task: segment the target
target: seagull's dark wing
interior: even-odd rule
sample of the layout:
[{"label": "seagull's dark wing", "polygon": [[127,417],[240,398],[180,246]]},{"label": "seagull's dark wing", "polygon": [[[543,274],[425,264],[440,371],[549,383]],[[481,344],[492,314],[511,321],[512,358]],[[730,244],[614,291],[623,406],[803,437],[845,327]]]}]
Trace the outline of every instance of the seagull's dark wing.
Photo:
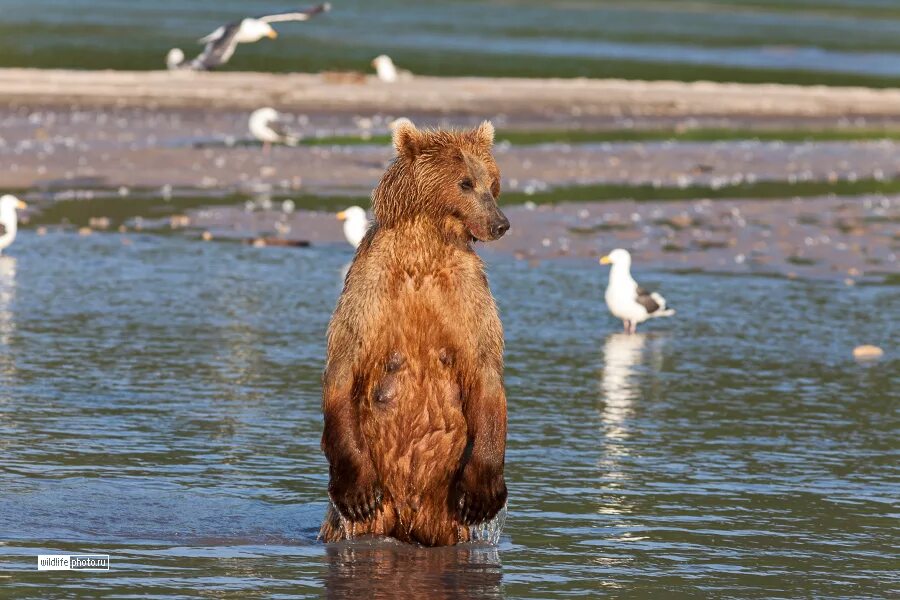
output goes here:
[{"label": "seagull's dark wing", "polygon": [[5,225],[1,223],[0,224],[0,237],[4,236],[6,234],[7,230]]},{"label": "seagull's dark wing", "polygon": [[199,43],[204,45],[217,40],[223,37],[227,33],[230,28],[239,27],[244,19],[238,19],[238,20],[228,23],[217,28],[209,34],[198,40]]},{"label": "seagull's dark wing", "polygon": [[284,126],[281,122],[277,121],[271,121],[266,125],[279,136],[284,138],[293,137],[290,133]]},{"label": "seagull's dark wing", "polygon": [[330,3],[323,3],[307,9],[259,16],[254,18],[267,23],[291,21],[305,21],[320,13],[328,12],[331,8]]},{"label": "seagull's dark wing", "polygon": [[638,286],[635,299],[637,303],[641,305],[646,309],[648,314],[651,314],[660,309],[660,306],[653,297],[651,293]]},{"label": "seagull's dark wing", "polygon": [[221,35],[210,40],[206,45],[203,52],[190,63],[192,67],[199,70],[209,70],[226,63],[234,53],[237,45],[236,37],[241,25],[241,20],[233,23],[223,26]]}]

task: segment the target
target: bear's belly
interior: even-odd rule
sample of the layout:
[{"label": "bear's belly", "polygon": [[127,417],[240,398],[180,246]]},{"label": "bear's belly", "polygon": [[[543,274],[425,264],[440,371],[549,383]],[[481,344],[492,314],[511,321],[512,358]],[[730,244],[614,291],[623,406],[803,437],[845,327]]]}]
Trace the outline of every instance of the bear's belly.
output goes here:
[{"label": "bear's belly", "polygon": [[423,380],[398,373],[391,385],[390,399],[371,400],[363,420],[363,430],[383,488],[383,514],[373,531],[408,541],[415,541],[431,545],[454,543],[464,535],[451,508],[454,478],[459,470],[467,440],[467,427],[461,408],[458,386],[445,378]]},{"label": "bear's belly", "polygon": [[448,488],[451,478],[458,470],[467,439],[467,428],[462,409],[460,378],[469,360],[471,341],[458,324],[459,312],[453,310],[458,303],[453,294],[442,293],[427,282],[418,287],[407,281],[401,284],[389,315],[403,315],[380,322],[379,340],[370,354],[378,363],[366,389],[367,398],[363,403],[363,430],[380,474],[397,495],[426,493],[437,488]]},{"label": "bear's belly", "polygon": [[458,385],[447,378],[424,379],[411,372],[388,374],[374,389],[363,418],[364,424],[363,430],[384,484],[389,487],[398,499],[405,494],[420,494],[448,486],[460,463],[467,439],[467,428],[461,405]]},{"label": "bear's belly", "polygon": [[367,363],[361,370],[368,378],[361,387],[360,424],[383,490],[383,512],[372,531],[430,545],[452,543],[467,538],[467,529],[458,522],[454,507],[455,479],[462,465],[468,439],[468,430],[463,410],[463,392],[460,386],[479,368],[474,356],[478,337],[464,325],[473,321],[466,313],[460,300],[453,292],[435,285],[427,276],[419,286],[404,280],[395,291],[388,308],[381,311],[383,318],[372,326],[370,344],[363,352]]}]

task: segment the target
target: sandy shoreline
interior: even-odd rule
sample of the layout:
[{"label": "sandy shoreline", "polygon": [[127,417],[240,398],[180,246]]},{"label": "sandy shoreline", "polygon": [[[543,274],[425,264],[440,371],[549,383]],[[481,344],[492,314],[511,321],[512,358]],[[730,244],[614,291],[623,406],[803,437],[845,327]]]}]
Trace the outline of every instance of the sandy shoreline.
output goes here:
[{"label": "sandy shoreline", "polygon": [[[0,70],[0,188],[26,190],[41,229],[72,229],[91,221],[132,230],[140,213],[144,230],[170,231],[170,216],[193,237],[207,231],[216,239],[245,240],[267,235],[320,243],[341,243],[340,229],[331,214],[299,211],[287,216],[277,208],[283,198],[325,194],[367,196],[392,156],[389,144],[280,147],[265,155],[259,147],[235,143],[247,138],[247,110],[268,104],[281,108],[293,129],[306,137],[383,134],[394,116],[412,116],[422,125],[470,125],[485,117],[510,130],[573,129],[710,126],[737,129],[745,124],[815,129],[900,123],[900,90],[604,80],[547,80],[423,77],[389,86],[369,78],[340,80],[328,75],[231,73],[102,72]],[[875,281],[897,274],[897,196],[817,197],[759,201],[746,197],[705,201],[703,190],[756,182],[819,182],[894,181],[900,173],[900,142],[890,139],[815,141],[760,141],[740,139],[692,143],[666,141],[519,145],[499,142],[495,154],[504,176],[504,190],[526,196],[561,187],[599,185],[632,187],[696,189],[697,199],[666,202],[587,198],[585,203],[508,207],[514,230],[492,248],[531,262],[563,257],[591,258],[616,246],[628,247],[649,267]],[[272,208],[250,211],[221,200],[223,194],[234,191],[276,201]],[[188,197],[209,193],[173,208],[164,206],[183,189]],[[143,201],[128,188],[152,192]]]},{"label": "sandy shoreline", "polygon": [[574,79],[458,78],[419,77],[389,85],[360,74],[280,74],[237,72],[206,73],[151,71],[146,72],[0,69],[0,104],[27,104],[33,106],[124,106],[244,109],[270,105],[292,110],[312,111],[407,112],[414,111],[488,115],[502,113],[594,115],[675,116],[698,115],[743,115],[797,117],[830,116],[900,116],[900,90],[818,86],[810,87],[773,84],[738,84],[705,82],[641,81]]},{"label": "sandy shoreline", "polygon": [[[900,213],[900,196],[868,196],[840,198],[830,196],[762,201],[750,199],[649,202],[617,201],[505,206],[504,210],[514,226],[501,240],[479,247],[486,252],[511,255],[530,264],[563,258],[592,260],[616,247],[629,248],[643,269],[686,270],[735,274],[834,279],[847,283],[881,282],[898,275],[895,232]],[[325,245],[346,245],[340,223],[333,212],[301,210],[285,213],[279,200],[261,204],[198,207],[170,217],[129,219],[123,223],[123,240],[137,233],[180,233],[194,238],[248,243],[266,238],[280,245],[286,241]],[[72,227],[46,226],[40,230],[50,232],[74,231]],[[119,225],[113,221],[107,229],[115,230]]]}]

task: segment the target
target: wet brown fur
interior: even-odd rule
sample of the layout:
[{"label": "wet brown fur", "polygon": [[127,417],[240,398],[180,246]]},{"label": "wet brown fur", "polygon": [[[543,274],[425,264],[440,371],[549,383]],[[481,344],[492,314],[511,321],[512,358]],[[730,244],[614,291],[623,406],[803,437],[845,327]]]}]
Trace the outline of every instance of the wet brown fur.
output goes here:
[{"label": "wet brown fur", "polygon": [[471,248],[472,237],[484,240],[498,237],[490,228],[502,215],[496,205],[500,175],[492,156],[493,127],[488,123],[468,132],[421,131],[404,119],[393,130],[397,159],[387,170],[373,195],[375,222],[359,247],[328,330],[328,346],[323,395],[324,428],[322,446],[330,465],[329,494],[333,502],[320,533],[326,542],[367,534],[383,535],[427,545],[447,545],[469,540],[469,526],[492,518],[505,504],[506,489],[503,477],[506,430],[506,401],[503,386],[503,340],[501,324],[480,257]]}]

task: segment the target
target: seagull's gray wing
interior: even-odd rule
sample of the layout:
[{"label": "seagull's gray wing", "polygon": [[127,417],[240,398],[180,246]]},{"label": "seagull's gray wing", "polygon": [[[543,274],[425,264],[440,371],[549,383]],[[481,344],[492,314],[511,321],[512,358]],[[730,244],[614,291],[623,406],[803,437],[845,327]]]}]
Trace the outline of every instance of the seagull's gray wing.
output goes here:
[{"label": "seagull's gray wing", "polygon": [[651,314],[662,308],[653,297],[653,294],[638,286],[636,293],[635,301],[646,309],[648,314]]},{"label": "seagull's gray wing", "polygon": [[4,224],[0,223],[0,237],[4,236],[7,232],[6,226]]},{"label": "seagull's gray wing", "polygon": [[210,70],[228,62],[228,61],[234,53],[237,45],[236,37],[241,25],[242,21],[237,21],[221,27],[222,33],[217,37],[212,37],[216,32],[205,38],[209,40],[201,54],[191,61],[191,67],[198,70]]},{"label": "seagull's gray wing", "polygon": [[320,13],[328,12],[331,7],[330,3],[323,3],[305,10],[285,12],[267,15],[262,15],[254,18],[267,23],[291,21],[305,21]]},{"label": "seagull's gray wing", "polygon": [[283,138],[295,137],[285,128],[284,124],[278,121],[271,121],[267,123],[268,127],[278,135]]}]

